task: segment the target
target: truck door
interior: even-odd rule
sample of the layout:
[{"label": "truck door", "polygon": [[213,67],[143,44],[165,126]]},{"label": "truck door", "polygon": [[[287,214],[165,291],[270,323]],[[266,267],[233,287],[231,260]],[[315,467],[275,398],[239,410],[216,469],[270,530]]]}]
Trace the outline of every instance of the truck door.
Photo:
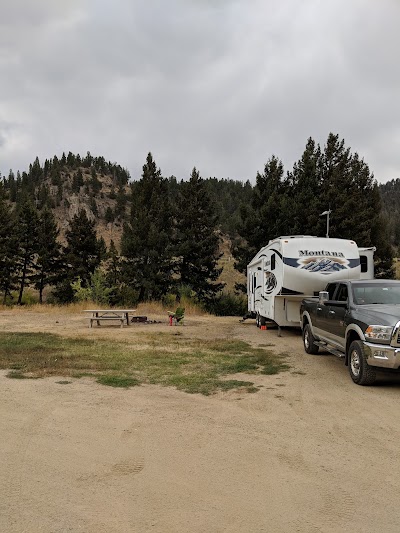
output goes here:
[{"label": "truck door", "polygon": [[[329,316],[330,306],[326,303],[323,304],[317,303],[316,310],[316,314],[314,322],[314,327],[318,329],[318,334],[323,338],[331,338],[330,330],[331,322]],[[330,283],[325,290],[329,293],[329,301],[334,299],[334,297],[338,284],[336,283]]]},{"label": "truck door", "polygon": [[[345,340],[346,320],[345,320],[348,309],[347,305],[343,306],[330,305],[328,313],[328,323],[330,338],[334,343],[343,348],[345,347]],[[334,297],[334,302],[343,303],[348,304],[348,284],[340,283]]]}]

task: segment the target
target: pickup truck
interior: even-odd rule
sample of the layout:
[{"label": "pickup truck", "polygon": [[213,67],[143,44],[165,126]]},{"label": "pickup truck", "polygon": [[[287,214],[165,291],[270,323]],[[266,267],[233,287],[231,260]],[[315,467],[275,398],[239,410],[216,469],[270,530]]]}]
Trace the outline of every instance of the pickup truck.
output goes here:
[{"label": "pickup truck", "polygon": [[370,385],[375,382],[377,370],[392,371],[399,371],[400,363],[400,281],[388,280],[346,280],[328,284],[325,291],[320,292],[318,297],[304,299],[301,304],[300,311],[302,334],[305,351],[310,354],[317,354],[321,349],[343,358],[348,367],[352,380],[358,385]]}]

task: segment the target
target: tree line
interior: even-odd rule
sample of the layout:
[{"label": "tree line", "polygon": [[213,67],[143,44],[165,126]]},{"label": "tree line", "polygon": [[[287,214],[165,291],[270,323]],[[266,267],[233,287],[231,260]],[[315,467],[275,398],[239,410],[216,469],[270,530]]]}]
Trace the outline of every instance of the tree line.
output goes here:
[{"label": "tree line", "polygon": [[233,251],[238,269],[244,273],[247,265],[256,252],[270,240],[280,235],[297,235],[301,234],[321,236],[326,235],[326,217],[320,216],[324,211],[331,210],[329,236],[353,240],[361,247],[376,246],[375,263],[375,276],[380,277],[393,277],[393,249],[391,245],[389,229],[382,205],[382,200],[378,186],[366,163],[356,153],[352,154],[350,149],[338,135],[330,134],[323,148],[310,137],[301,158],[294,164],[293,169],[285,174],[282,161],[273,155],[267,162],[262,173],[257,174],[250,202],[242,205],[241,212],[241,221],[237,228],[238,235]]},{"label": "tree line", "polygon": [[0,287],[4,303],[13,298],[21,304],[25,287],[31,286],[39,291],[40,302],[46,286],[53,286],[53,298],[58,302],[69,303],[79,291],[102,291],[102,297],[107,294],[108,303],[131,303],[147,300],[159,300],[172,293],[178,302],[183,293],[188,292],[201,303],[208,304],[223,287],[217,280],[221,271],[217,264],[220,256],[217,218],[212,200],[198,171],[194,168],[189,180],[180,185],[178,194],[171,195],[170,180],[164,178],[149,152],[140,181],[132,183],[130,194],[130,211],[126,217],[119,251],[112,240],[107,250],[103,239],[97,237],[94,217],[89,217],[85,209],[81,209],[72,219],[65,234],[65,245],[60,244],[59,231],[53,214],[47,205],[37,207],[28,191],[22,187],[16,203],[10,202],[9,180],[0,188]]},{"label": "tree line", "polygon": [[[279,235],[309,234],[323,236],[326,231],[326,218],[320,214],[330,209],[330,236],[355,240],[359,246],[376,246],[376,276],[391,278],[394,240],[379,188],[367,164],[336,135],[330,134],[323,148],[310,138],[300,159],[293,165],[293,169],[285,172],[282,161],[272,155],[261,172],[257,173],[254,186],[247,182],[211,178],[203,179],[195,167],[188,179],[179,181],[173,176],[165,178],[149,152],[139,180],[130,181],[129,173],[119,166],[91,156],[89,152],[85,158],[71,154],[47,161],[42,168],[37,158],[27,173],[14,175],[11,171],[8,177],[1,180],[0,197],[0,290],[5,302],[12,297],[20,304],[26,286],[37,288],[41,302],[46,285],[53,287],[53,298],[60,302],[69,302],[82,290],[104,291],[111,303],[132,303],[145,300],[162,299],[171,294],[178,302],[185,291],[207,305],[218,297],[223,287],[218,281],[221,270],[218,266],[220,234],[230,235],[236,268],[245,274],[246,265],[260,248]],[[88,206],[73,217],[65,234],[65,243],[61,244],[59,231],[53,215],[54,197],[46,189],[49,184],[65,193],[56,195],[60,202],[69,202],[65,192],[73,194],[84,191],[89,197]],[[111,224],[117,219],[123,224],[121,243],[112,242],[107,249],[103,240],[96,235],[96,221],[101,215]],[[108,196],[116,201],[114,211],[109,207],[100,214],[98,208],[104,196],[101,175],[113,175],[113,186]],[[398,184],[387,184],[389,197]]]},{"label": "tree line", "polygon": [[400,253],[400,179],[394,179],[379,186],[383,204],[383,213],[387,225],[391,243],[399,257]]}]

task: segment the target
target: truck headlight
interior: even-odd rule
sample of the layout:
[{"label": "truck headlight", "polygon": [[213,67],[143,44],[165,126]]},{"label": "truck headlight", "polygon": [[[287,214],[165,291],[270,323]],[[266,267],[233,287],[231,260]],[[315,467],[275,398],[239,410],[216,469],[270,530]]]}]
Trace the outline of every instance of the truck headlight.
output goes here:
[{"label": "truck headlight", "polygon": [[370,325],[365,332],[365,338],[376,341],[381,341],[390,342],[393,329],[394,328],[390,326],[376,325]]}]

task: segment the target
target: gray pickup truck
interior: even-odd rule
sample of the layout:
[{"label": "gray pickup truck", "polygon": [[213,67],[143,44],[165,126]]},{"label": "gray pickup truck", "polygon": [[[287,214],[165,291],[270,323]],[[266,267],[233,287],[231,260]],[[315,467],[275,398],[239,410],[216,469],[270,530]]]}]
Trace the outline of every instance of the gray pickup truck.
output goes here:
[{"label": "gray pickup truck", "polygon": [[339,357],[343,357],[349,368],[350,376],[355,383],[361,385],[371,385],[376,381],[376,370],[399,371],[400,363],[400,281],[386,280],[351,280],[329,283],[325,291],[319,292],[319,297],[303,299],[300,310],[301,324],[305,352],[316,355],[320,349],[328,351]]}]

